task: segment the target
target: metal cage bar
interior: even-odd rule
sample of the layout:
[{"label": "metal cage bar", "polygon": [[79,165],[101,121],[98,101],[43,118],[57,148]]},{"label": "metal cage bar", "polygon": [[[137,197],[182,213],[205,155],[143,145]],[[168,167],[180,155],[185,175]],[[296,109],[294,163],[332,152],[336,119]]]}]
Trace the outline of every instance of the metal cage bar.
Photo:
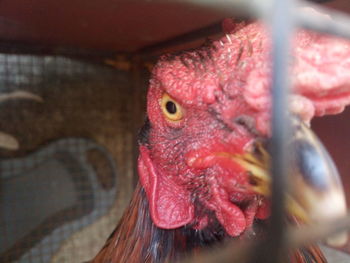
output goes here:
[{"label": "metal cage bar", "polygon": [[285,229],[284,225],[285,205],[285,190],[287,186],[287,178],[289,169],[288,164],[287,143],[289,139],[290,122],[288,108],[286,110],[286,105],[288,105],[289,85],[289,72],[288,68],[290,58],[291,42],[294,29],[294,0],[287,0],[283,1],[275,0],[271,0],[271,7],[272,19],[265,19],[271,29],[272,35],[272,50],[271,52],[273,65],[272,72],[272,99],[273,103],[272,108],[272,129],[271,152],[272,158],[271,163],[272,183],[271,217],[269,230],[271,239],[269,246],[274,247],[275,254],[269,255],[269,259],[264,258],[264,262],[279,262],[284,259],[285,251]]}]

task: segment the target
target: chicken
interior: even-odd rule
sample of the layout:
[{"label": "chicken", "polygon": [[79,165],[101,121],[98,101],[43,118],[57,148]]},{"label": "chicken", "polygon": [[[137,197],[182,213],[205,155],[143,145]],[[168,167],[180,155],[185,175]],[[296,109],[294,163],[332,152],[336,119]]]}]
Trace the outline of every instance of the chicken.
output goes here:
[{"label": "chicken", "polygon": [[[270,118],[271,100],[269,95],[271,64],[269,57],[270,43],[268,33],[262,23],[235,23],[232,30],[221,39],[196,50],[163,56],[154,68],[147,98],[147,119],[140,133],[138,167],[140,182],[136,189],[129,207],[102,249],[92,262],[143,262],[156,263],[177,261],[185,255],[196,253],[203,248],[211,247],[228,239],[241,239],[259,237],[258,230],[269,216],[269,155],[265,145],[270,137]],[[340,113],[350,101],[350,42],[301,30],[296,33],[291,72],[293,88],[290,98],[290,111],[293,115],[294,137],[290,145],[296,152],[294,187],[297,193],[288,195],[288,208],[291,218],[306,221],[322,216],[321,204],[315,209],[308,193],[317,192],[327,199],[328,193],[323,193],[322,184],[333,184],[331,194],[338,203],[334,203],[334,212],[340,215],[345,211],[345,204],[339,180],[332,177],[336,172],[329,157],[308,126],[312,117]],[[319,249],[313,245],[290,254],[290,262],[326,262]],[[309,156],[315,156],[321,170],[331,171],[317,176],[311,167],[315,159]]]}]

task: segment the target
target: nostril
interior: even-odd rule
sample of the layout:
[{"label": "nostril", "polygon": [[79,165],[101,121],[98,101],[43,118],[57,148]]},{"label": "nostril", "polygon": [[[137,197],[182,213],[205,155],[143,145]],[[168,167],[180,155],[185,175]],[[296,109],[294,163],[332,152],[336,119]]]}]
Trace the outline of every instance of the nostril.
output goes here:
[{"label": "nostril", "polygon": [[242,115],[235,117],[233,120],[234,123],[240,126],[242,126],[250,132],[254,134],[257,134],[257,131],[255,125],[255,119],[252,117],[248,115]]}]

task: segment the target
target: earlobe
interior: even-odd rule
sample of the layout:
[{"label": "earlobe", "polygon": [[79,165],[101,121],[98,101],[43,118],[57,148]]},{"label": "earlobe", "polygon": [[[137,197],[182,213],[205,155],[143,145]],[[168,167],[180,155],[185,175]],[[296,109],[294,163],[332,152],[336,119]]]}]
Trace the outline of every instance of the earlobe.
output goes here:
[{"label": "earlobe", "polygon": [[190,200],[190,196],[189,192],[181,187],[165,175],[158,171],[152,162],[149,155],[149,151],[146,147],[142,146],[140,148],[140,155],[138,161],[138,168],[141,185],[144,187],[149,203],[151,216],[155,225],[161,228],[168,229],[172,229],[180,227],[189,223],[194,220],[194,207]]}]

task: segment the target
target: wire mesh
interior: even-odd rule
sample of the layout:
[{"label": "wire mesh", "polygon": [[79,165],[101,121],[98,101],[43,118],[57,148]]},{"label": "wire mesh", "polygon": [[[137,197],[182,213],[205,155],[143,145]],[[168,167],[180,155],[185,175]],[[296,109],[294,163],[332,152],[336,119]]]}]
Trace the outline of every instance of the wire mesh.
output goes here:
[{"label": "wire mesh", "polygon": [[[0,203],[2,211],[0,218],[0,262],[64,262],[68,261],[72,262],[88,260],[95,254],[113,229],[131,193],[133,181],[132,171],[133,129],[134,125],[132,117],[133,109],[131,102],[133,98],[129,73],[119,71],[102,63],[98,63],[58,56],[16,55],[0,54],[0,95],[9,95],[8,99],[0,101],[0,131],[10,135],[18,141],[20,147],[13,152],[0,147]],[[83,238],[72,238],[73,234],[83,229]],[[37,96],[40,100],[28,98],[28,94]],[[115,182],[117,170],[122,179]],[[60,248],[62,253],[55,255]]]},{"label": "wire mesh", "polygon": [[[33,260],[37,262],[48,262],[61,243],[73,233],[93,222],[100,216],[104,215],[114,202],[116,191],[115,187],[116,171],[112,158],[103,148],[88,140],[71,138],[72,139],[63,139],[50,145],[39,152],[23,158],[6,160],[0,163],[3,192],[2,191],[4,213],[2,215],[3,222],[0,227],[1,236],[0,240],[2,251],[4,255],[0,257],[2,262],[10,261],[29,262]],[[94,167],[105,160],[106,166],[103,172],[107,178],[103,180]],[[90,159],[92,155],[100,154],[103,159],[98,162]]]}]

